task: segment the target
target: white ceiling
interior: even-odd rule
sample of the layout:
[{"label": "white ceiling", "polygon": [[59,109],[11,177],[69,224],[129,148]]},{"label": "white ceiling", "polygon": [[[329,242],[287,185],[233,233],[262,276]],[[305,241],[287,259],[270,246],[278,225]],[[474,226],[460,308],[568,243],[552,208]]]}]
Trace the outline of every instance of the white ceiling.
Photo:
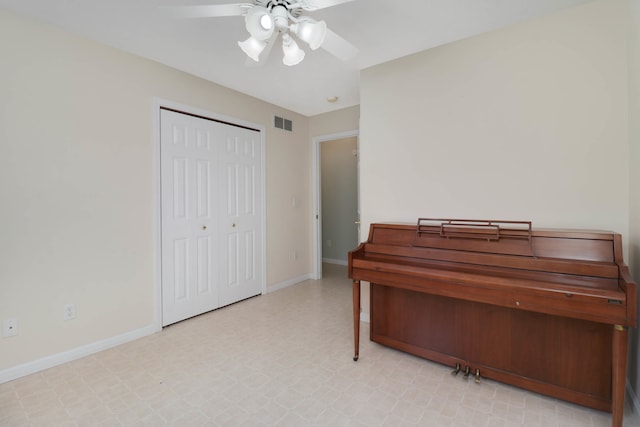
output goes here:
[{"label": "white ceiling", "polygon": [[[309,116],[359,104],[359,74],[362,69],[420,51],[523,21],[592,0],[357,0],[306,14],[318,20],[324,19],[330,28],[359,49],[358,55],[346,63],[321,50],[311,51],[301,42],[306,54],[304,62],[290,68],[281,63],[281,50],[275,45],[267,63],[259,67],[246,65],[246,57],[236,42],[248,38],[242,17],[179,19],[170,17],[159,6],[237,3],[243,1],[209,0],[0,0],[0,7],[56,25],[93,40],[148,58],[304,115]],[[333,96],[339,97],[337,103],[329,103],[326,99]]]}]

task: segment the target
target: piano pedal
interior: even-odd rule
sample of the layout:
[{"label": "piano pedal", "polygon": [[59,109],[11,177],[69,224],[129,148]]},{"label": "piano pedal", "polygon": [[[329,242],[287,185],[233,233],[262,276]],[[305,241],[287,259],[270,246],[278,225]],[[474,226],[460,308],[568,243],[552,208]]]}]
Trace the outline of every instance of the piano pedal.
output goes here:
[{"label": "piano pedal", "polygon": [[469,366],[465,366],[463,378],[467,381],[470,373],[470,368]]},{"label": "piano pedal", "polygon": [[475,372],[475,383],[480,384],[481,380],[480,372],[479,369],[476,369]]},{"label": "piano pedal", "polygon": [[450,373],[454,376],[455,376],[459,373],[461,369],[461,365],[458,363],[456,363],[455,370]]}]

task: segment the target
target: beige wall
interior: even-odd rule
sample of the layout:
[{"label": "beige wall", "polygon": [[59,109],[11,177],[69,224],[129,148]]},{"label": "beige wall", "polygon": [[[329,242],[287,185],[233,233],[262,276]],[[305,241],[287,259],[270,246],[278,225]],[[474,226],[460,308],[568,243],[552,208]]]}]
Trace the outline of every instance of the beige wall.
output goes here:
[{"label": "beige wall", "polygon": [[414,222],[419,216],[530,220],[538,227],[581,227],[610,229],[628,236],[628,208],[627,77],[623,1],[598,1],[526,23],[428,51],[365,70],[361,81],[361,188],[363,222],[397,220]]},{"label": "beige wall", "polygon": [[360,106],[354,106],[314,116],[310,118],[310,133],[312,137],[317,137],[321,136],[353,131],[359,129],[360,111]]},{"label": "beige wall", "polygon": [[[629,263],[631,272],[635,281],[640,283],[640,120],[637,120],[640,116],[640,0],[628,0],[629,34],[627,50],[629,57],[629,137],[631,152],[629,165],[630,169],[630,214]],[[629,365],[631,386],[635,391],[636,399],[640,394],[640,333],[638,328],[631,330],[632,339],[630,365]],[[640,406],[640,401],[635,403]]]},{"label": "beige wall", "polygon": [[[532,220],[535,227],[576,227],[614,230],[629,239],[629,194],[630,189],[626,9],[625,1],[600,0],[511,27],[427,51],[365,70],[361,73],[361,120],[360,137],[362,233],[367,233],[368,223],[382,221],[414,221],[421,216],[486,219]],[[633,203],[639,204],[635,178]],[[636,123],[631,131],[637,140],[638,128]],[[368,310],[366,295],[361,304]],[[637,153],[633,169],[638,169]]]},{"label": "beige wall", "polygon": [[[154,136],[152,108],[156,97],[265,126],[266,130],[267,284],[272,285],[311,273],[310,181],[311,159],[308,118],[149,61],[88,41],[0,10],[0,201],[0,320],[15,316],[19,323],[19,336],[0,339],[0,374],[12,367],[153,326],[155,313],[154,250]],[[285,132],[271,127],[274,113],[294,120],[294,133]],[[64,303],[77,304],[77,319],[67,322],[62,321]],[[293,250],[300,252],[298,262],[291,262]]]}]

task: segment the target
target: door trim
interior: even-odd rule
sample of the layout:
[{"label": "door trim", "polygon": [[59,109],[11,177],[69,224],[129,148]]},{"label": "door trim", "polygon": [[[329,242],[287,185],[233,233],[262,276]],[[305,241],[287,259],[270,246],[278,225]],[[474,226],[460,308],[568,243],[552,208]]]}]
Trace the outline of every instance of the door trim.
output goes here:
[{"label": "door trim", "polygon": [[260,162],[261,166],[260,183],[263,195],[259,201],[262,211],[260,222],[262,233],[262,244],[260,249],[263,262],[260,271],[261,292],[262,296],[267,293],[266,277],[267,273],[266,246],[267,239],[266,218],[266,128],[262,125],[217,113],[159,98],[154,98],[152,107],[153,163],[153,246],[154,282],[154,323],[158,331],[162,329],[162,281],[161,236],[162,232],[161,221],[161,190],[160,145],[161,141],[160,134],[160,112],[163,108],[186,114],[245,128],[256,130],[260,132],[261,155]]},{"label": "door trim", "polygon": [[[315,280],[322,278],[322,218],[321,214],[322,210],[321,201],[321,168],[320,143],[352,137],[359,137],[359,130],[352,130],[343,132],[318,136],[312,138],[312,144],[313,148],[312,152],[313,178],[313,209],[314,214],[313,223],[313,245],[314,249],[313,256],[313,269],[312,278]],[[360,192],[359,185],[360,181],[358,176],[357,182],[358,188],[357,187],[358,199]]]}]

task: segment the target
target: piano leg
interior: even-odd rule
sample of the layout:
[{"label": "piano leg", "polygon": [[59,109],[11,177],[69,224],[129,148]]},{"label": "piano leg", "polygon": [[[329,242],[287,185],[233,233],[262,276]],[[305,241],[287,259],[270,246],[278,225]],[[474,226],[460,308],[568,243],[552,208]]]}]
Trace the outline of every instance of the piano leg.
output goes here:
[{"label": "piano leg", "polygon": [[353,280],[353,310],[354,332],[354,355],[353,360],[357,361],[359,357],[359,345],[360,323],[360,280]]},{"label": "piano leg", "polygon": [[612,427],[621,427],[623,420],[626,380],[627,357],[628,347],[628,329],[620,325],[615,325],[613,330],[612,351]]}]

